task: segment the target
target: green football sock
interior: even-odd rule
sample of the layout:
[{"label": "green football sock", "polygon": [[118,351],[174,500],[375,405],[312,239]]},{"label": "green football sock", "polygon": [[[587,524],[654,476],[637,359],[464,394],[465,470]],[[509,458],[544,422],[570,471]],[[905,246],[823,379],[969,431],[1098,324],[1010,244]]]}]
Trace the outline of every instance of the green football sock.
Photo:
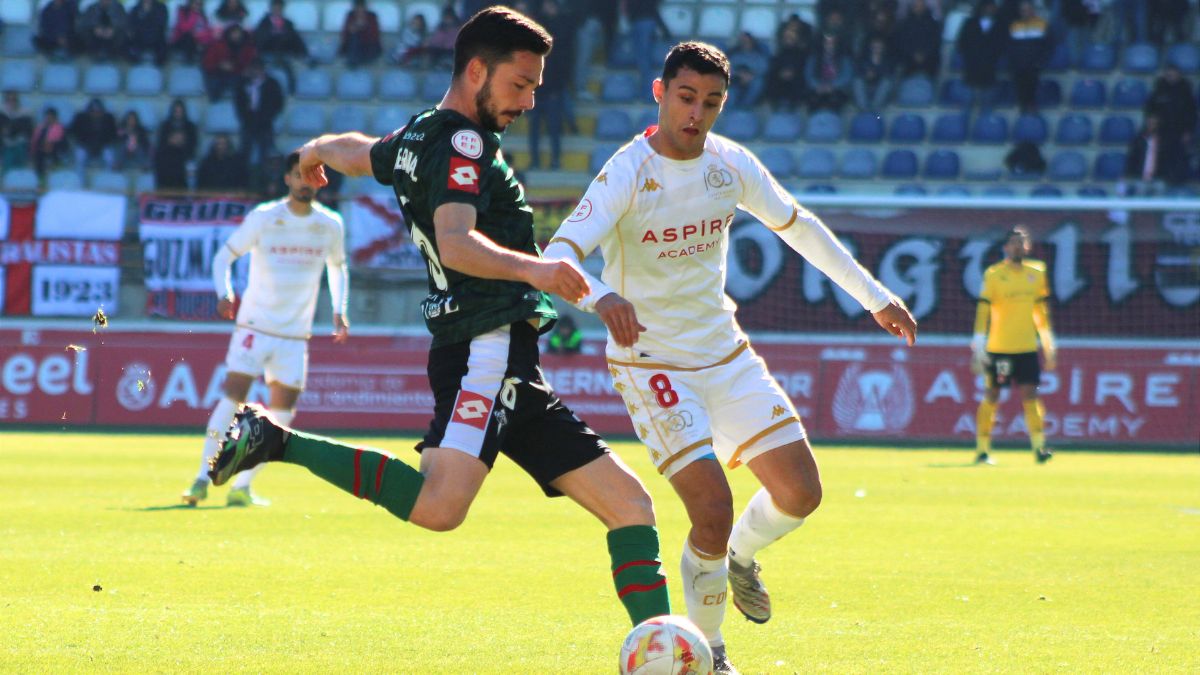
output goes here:
[{"label": "green football sock", "polygon": [[606,537],[611,558],[614,582],[619,598],[624,605],[634,625],[653,617],[671,613],[666,577],[661,569],[660,548],[657,530],[654,526],[638,525],[620,528],[610,531]]},{"label": "green football sock", "polygon": [[319,477],[339,488],[382,507],[403,520],[408,520],[424,480],[424,475],[405,463],[377,450],[352,447],[327,438],[292,430],[286,441],[282,461],[303,466]]}]

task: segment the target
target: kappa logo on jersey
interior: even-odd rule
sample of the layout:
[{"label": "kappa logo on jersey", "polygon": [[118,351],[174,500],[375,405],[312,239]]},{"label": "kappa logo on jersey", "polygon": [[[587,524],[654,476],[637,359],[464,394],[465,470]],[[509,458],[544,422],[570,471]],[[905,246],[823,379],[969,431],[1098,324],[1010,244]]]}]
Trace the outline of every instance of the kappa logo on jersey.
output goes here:
[{"label": "kappa logo on jersey", "polygon": [[662,186],[652,177],[647,177],[639,191],[642,192],[650,192],[662,190]]},{"label": "kappa logo on jersey", "polygon": [[595,182],[607,185],[607,173],[601,173],[595,178]]},{"label": "kappa logo on jersey", "polygon": [[473,162],[452,156],[449,163],[450,168],[447,185],[448,189],[452,189],[467,192],[474,194],[479,194],[479,166]]},{"label": "kappa logo on jersey", "polygon": [[478,394],[465,390],[461,390],[456,400],[452,422],[464,424],[482,430],[486,428],[493,404],[492,400]]},{"label": "kappa logo on jersey", "polygon": [[468,129],[464,129],[457,132],[453,135],[451,141],[453,148],[466,157],[473,159],[478,159],[482,156],[483,150],[483,140],[477,132]]},{"label": "kappa logo on jersey", "polygon": [[588,219],[592,213],[593,207],[589,199],[584,198],[580,203],[572,214],[567,220],[570,222],[578,222]]}]

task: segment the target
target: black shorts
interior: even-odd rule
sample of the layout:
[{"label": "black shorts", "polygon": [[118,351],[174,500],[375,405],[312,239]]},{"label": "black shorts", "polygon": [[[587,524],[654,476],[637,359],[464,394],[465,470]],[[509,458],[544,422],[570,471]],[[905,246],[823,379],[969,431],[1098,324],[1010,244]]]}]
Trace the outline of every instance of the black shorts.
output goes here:
[{"label": "black shorts", "polygon": [[430,385],[435,397],[434,417],[424,438],[415,448],[420,451],[427,447],[450,447],[477,457],[491,469],[498,454],[502,452],[534,478],[548,496],[561,495],[549,484],[561,475],[585,465],[610,451],[603,440],[562,403],[545,379],[539,364],[538,333],[529,323],[522,321],[463,342],[430,349],[427,369]]},{"label": "black shorts", "polygon": [[1040,381],[1041,370],[1037,352],[1010,354],[992,353],[988,353],[990,361],[986,372],[988,386],[1002,388],[1007,387],[1014,383],[1021,385],[1038,385]]}]

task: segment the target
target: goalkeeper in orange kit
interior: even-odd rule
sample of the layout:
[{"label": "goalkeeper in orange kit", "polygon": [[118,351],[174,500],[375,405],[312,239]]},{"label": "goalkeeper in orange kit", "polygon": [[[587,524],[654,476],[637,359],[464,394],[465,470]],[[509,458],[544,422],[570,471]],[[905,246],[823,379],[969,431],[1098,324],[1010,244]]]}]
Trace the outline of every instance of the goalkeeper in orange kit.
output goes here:
[{"label": "goalkeeper in orange kit", "polygon": [[1044,409],[1037,392],[1041,371],[1037,350],[1040,341],[1047,370],[1055,370],[1056,350],[1047,304],[1049,293],[1044,262],[1027,258],[1032,248],[1030,233],[1024,226],[1015,226],[1008,232],[1004,246],[1004,259],[986,269],[977,308],[972,349],[972,369],[986,377],[986,390],[977,412],[977,464],[993,464],[990,454],[991,436],[1000,389],[1015,384],[1020,393],[1032,448],[1038,463],[1045,463],[1053,454],[1045,447],[1043,427]]}]

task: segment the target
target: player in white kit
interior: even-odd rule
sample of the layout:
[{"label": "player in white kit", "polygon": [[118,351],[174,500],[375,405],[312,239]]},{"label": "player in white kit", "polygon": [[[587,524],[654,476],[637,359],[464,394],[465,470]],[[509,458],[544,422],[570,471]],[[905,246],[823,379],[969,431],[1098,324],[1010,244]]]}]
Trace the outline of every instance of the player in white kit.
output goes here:
[{"label": "player in white kit", "polygon": [[[709,132],[723,106],[729,78],[728,60],[717,48],[701,43],[683,43],[672,48],[652,92],[659,103],[659,122],[614,153],[547,247],[544,256],[581,261],[598,246],[605,260],[601,281],[588,276],[592,291],[578,306],[600,315],[610,332],[606,356],[615,388],[623,397],[635,429],[660,473],[667,477],[684,503],[692,524],[681,563],[688,615],[706,633],[718,662],[717,672],[733,673],[720,631],[728,578],[736,607],[749,619],[762,624],[771,617],[770,601],[753,556],[761,549],[801,525],[822,499],[818,469],[799,415],[737,324],[734,302],[724,293],[729,232],[736,207],[749,212],[861,303],[882,327],[913,345],[917,325],[903,304],[861,267],[817,217],[797,204],[745,147]],[[734,525],[732,495],[721,465],[731,468],[746,464],[763,485]]]},{"label": "player in white kit", "polygon": [[[299,153],[287,157],[284,179],[289,191],[286,198],[260,204],[248,214],[213,259],[213,282],[219,300],[217,310],[223,318],[234,319],[234,294],[228,277],[233,260],[250,253],[249,277],[227,353],[223,395],[208,421],[201,464],[194,484],[181,495],[184,502],[192,507],[207,497],[209,461],[219,450],[219,443],[255,378],[264,374],[270,390],[269,407],[276,419],[289,424],[306,379],[308,356],[307,350],[323,271],[327,271],[333,310],[334,343],[345,343],[349,329],[346,313],[349,286],[343,239],[343,223],[339,214],[315,201],[315,190],[304,182],[298,167]],[[262,465],[236,475],[227,499],[229,506],[268,505],[267,501],[250,492],[250,482]]]}]

